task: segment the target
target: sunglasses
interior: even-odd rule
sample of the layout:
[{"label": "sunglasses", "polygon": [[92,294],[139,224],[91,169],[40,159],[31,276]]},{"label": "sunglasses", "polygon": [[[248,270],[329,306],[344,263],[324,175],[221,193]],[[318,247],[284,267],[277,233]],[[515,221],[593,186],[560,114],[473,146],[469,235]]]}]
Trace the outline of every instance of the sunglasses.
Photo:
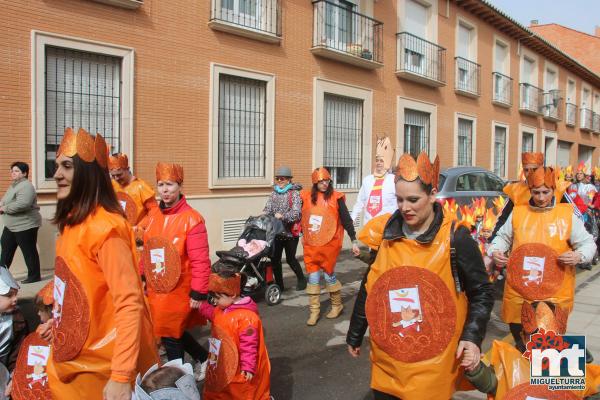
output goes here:
[{"label": "sunglasses", "polygon": [[284,177],[278,176],[280,177],[275,177],[275,180],[278,181],[285,181],[291,179],[288,177]]}]

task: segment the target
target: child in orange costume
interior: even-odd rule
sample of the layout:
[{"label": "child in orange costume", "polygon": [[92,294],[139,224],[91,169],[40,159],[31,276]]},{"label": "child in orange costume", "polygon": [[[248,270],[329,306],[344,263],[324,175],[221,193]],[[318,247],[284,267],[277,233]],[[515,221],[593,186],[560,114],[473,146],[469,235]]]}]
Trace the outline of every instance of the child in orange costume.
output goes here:
[{"label": "child in orange costume", "polygon": [[238,273],[234,268],[222,263],[217,263],[209,278],[209,291],[216,301],[216,307],[205,302],[200,305],[200,313],[212,322],[211,335],[209,339],[209,357],[203,396],[204,400],[268,400],[270,396],[270,364],[265,344],[262,325],[256,304],[250,297],[240,298],[240,290],[245,284],[245,275]]}]

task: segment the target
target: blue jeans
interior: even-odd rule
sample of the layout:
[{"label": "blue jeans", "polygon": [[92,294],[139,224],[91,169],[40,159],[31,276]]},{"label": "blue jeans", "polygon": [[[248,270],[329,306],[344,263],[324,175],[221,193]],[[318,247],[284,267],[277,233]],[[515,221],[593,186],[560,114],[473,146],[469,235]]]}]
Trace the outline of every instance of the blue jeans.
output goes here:
[{"label": "blue jeans", "polygon": [[310,273],[308,276],[308,284],[317,285],[320,283],[320,279],[321,273],[322,272],[326,283],[329,286],[334,284],[338,281],[334,272],[330,275],[323,271],[317,271],[317,272]]}]

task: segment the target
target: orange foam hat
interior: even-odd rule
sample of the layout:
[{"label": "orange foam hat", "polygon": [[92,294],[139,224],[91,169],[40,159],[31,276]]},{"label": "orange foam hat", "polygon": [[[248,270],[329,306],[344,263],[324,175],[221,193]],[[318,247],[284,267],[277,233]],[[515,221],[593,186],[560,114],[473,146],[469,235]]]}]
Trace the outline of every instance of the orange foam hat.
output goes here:
[{"label": "orange foam hat", "polygon": [[54,280],[50,280],[37,294],[38,297],[42,299],[43,304],[47,306],[52,305],[54,302],[53,292],[54,288]]},{"label": "orange foam hat", "polygon": [[506,203],[506,199],[502,196],[498,196],[498,198],[494,199],[493,202],[494,207],[497,214],[500,214],[504,208],[504,207]]},{"label": "orange foam hat", "polygon": [[475,218],[473,210],[467,205],[461,206],[460,209],[461,218],[460,222],[464,223],[466,226],[470,227],[475,225]]},{"label": "orange foam hat", "polygon": [[324,167],[320,167],[318,168],[317,168],[313,171],[311,176],[312,184],[315,184],[323,180],[331,180],[331,176],[328,170]]},{"label": "orange foam hat", "polygon": [[543,153],[539,152],[523,152],[522,155],[522,165],[534,164],[539,166],[543,166],[544,162],[544,157]]},{"label": "orange foam hat", "polygon": [[433,188],[437,188],[439,181],[439,175],[440,165],[439,156],[436,157],[433,163],[431,163],[428,155],[424,151],[419,154],[416,161],[409,153],[403,154],[399,159],[396,172],[396,176],[406,181],[412,182],[418,178],[426,185],[431,184]]},{"label": "orange foam hat", "polygon": [[492,208],[486,210],[483,221],[482,229],[492,231],[496,223],[497,219],[496,213],[495,215]]},{"label": "orange foam hat", "polygon": [[584,161],[580,161],[580,162],[577,167],[577,173],[582,172],[585,174],[587,174],[587,166],[586,166]]},{"label": "orange foam hat", "polygon": [[600,167],[597,166],[593,168],[593,174],[596,180],[600,180]]},{"label": "orange foam hat", "polygon": [[546,186],[548,188],[555,189],[557,182],[557,177],[554,169],[550,167],[540,167],[529,173],[527,177],[527,182],[529,189],[534,188],[542,186]]},{"label": "orange foam hat", "polygon": [[209,278],[208,291],[215,293],[223,293],[229,296],[235,297],[240,295],[241,285],[241,275],[237,273],[231,277],[227,278],[222,277],[216,273],[210,273]]},{"label": "orange foam hat", "polygon": [[473,200],[472,207],[473,214],[475,218],[479,217],[483,217],[486,211],[486,199],[482,197]]},{"label": "orange foam hat", "polygon": [[444,201],[443,210],[445,215],[452,215],[457,216],[458,206],[453,198],[449,198],[451,199],[447,199]]},{"label": "orange foam hat", "polygon": [[127,155],[126,155],[122,153],[116,153],[116,154],[109,156],[108,162],[108,166],[109,170],[118,169],[127,169],[129,168],[128,159]]},{"label": "orange foam hat", "polygon": [[184,178],[184,173],[183,168],[180,164],[158,162],[156,166],[156,181],[172,181],[181,184]]},{"label": "orange foam hat", "polygon": [[108,161],[108,147],[104,139],[99,133],[94,137],[82,128],[75,134],[72,128],[69,127],[65,129],[63,138],[57,152],[57,158],[62,155],[69,157],[73,157],[76,155],[82,160],[89,163],[96,161],[102,168],[106,169]]}]

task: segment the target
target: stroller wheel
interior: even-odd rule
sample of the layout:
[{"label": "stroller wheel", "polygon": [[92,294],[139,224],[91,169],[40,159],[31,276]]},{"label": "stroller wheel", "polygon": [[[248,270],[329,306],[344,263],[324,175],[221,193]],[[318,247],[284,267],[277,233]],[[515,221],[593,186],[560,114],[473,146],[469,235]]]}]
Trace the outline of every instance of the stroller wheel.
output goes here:
[{"label": "stroller wheel", "polygon": [[272,306],[278,304],[281,300],[281,291],[280,287],[276,284],[269,284],[266,289],[265,292],[265,299],[268,305]]}]

